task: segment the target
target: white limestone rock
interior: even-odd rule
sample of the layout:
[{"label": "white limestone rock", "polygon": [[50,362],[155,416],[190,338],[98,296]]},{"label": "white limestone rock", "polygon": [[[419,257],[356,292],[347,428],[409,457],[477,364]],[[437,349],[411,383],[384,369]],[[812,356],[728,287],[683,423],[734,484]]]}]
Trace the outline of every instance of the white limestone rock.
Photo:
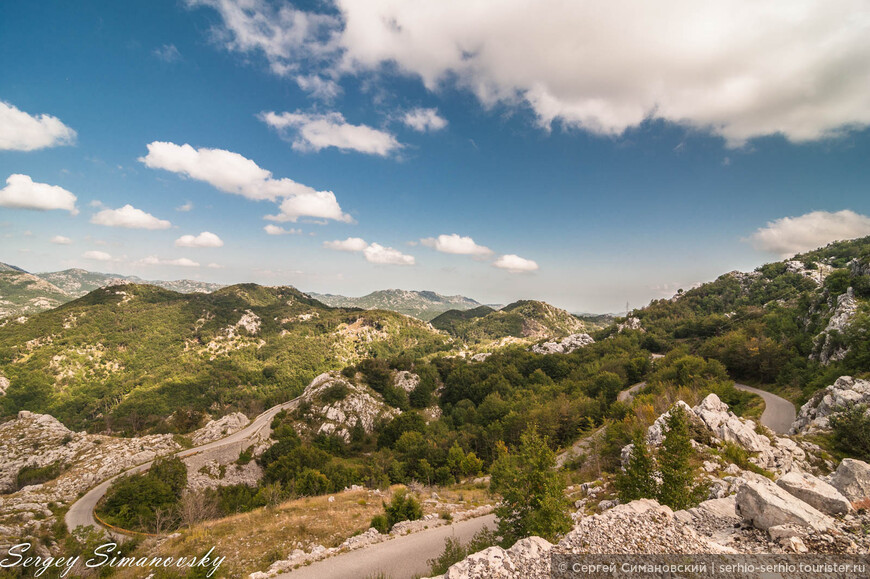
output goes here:
[{"label": "white limestone rock", "polygon": [[833,527],[833,522],[828,516],[777,486],[770,480],[763,481],[748,481],[739,488],[736,497],[736,510],[739,515],[757,528],[765,530],[775,526],[791,523],[820,530]]},{"label": "white limestone rock", "polygon": [[828,429],[830,416],[845,407],[857,404],[863,404],[870,405],[870,380],[856,379],[850,376],[841,376],[833,384],[818,392],[807,402],[801,408],[790,432],[794,434],[809,434]]},{"label": "white limestone rock", "polygon": [[250,421],[247,416],[240,412],[236,412],[224,416],[219,419],[208,422],[205,426],[194,432],[190,436],[194,446],[200,446],[223,438],[243,429],[248,425]]},{"label": "white limestone rock", "polygon": [[848,513],[851,509],[850,501],[835,488],[829,484],[814,476],[794,469],[779,479],[776,484],[790,494],[798,498],[822,512],[831,515],[839,515]]},{"label": "white limestone rock", "polygon": [[854,502],[870,498],[870,464],[856,459],[846,458],[840,464],[835,472],[830,479],[830,483],[834,487],[849,500]]},{"label": "white limestone rock", "polygon": [[594,339],[587,334],[583,333],[569,335],[560,341],[546,342],[532,346],[532,352],[539,354],[565,354],[570,353],[576,350],[590,345],[594,343]]}]

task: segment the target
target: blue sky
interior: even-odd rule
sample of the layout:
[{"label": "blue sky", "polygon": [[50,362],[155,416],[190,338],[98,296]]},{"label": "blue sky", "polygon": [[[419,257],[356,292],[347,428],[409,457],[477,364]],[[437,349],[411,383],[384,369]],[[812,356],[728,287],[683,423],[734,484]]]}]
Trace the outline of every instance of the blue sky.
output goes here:
[{"label": "blue sky", "polygon": [[0,206],[1,260],[35,272],[78,267],[158,279],[188,278],[231,283],[293,284],[303,290],[358,295],[389,287],[460,293],[491,304],[536,297],[575,311],[622,311],[734,269],[745,269],[838,239],[870,234],[870,85],[870,14],[862,1],[844,1],[835,13],[817,1],[757,3],[731,0],[712,6],[669,0],[650,12],[622,0],[596,3],[467,1],[409,2],[390,0],[280,3],[251,0],[130,1],[6,3],[0,12]]}]

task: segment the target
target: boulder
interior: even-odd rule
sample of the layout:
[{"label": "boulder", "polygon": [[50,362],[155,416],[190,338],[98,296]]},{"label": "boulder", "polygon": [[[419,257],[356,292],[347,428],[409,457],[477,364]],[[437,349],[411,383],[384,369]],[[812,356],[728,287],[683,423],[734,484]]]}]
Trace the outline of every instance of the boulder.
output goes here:
[{"label": "boulder", "polygon": [[839,492],[836,488],[816,477],[800,471],[793,470],[779,479],[776,484],[790,494],[798,498],[822,512],[831,515],[847,514],[851,509],[850,501]]},{"label": "boulder", "polygon": [[830,478],[831,485],[837,489],[844,496],[849,500],[853,502],[865,499],[870,498],[870,466],[865,462],[856,459],[846,458],[841,462],[836,471]]},{"label": "boulder", "polygon": [[829,517],[818,510],[782,489],[769,480],[765,482],[757,481],[748,481],[739,488],[736,498],[736,512],[744,519],[750,522],[757,528],[767,530],[775,526],[792,523],[817,529],[823,529],[830,528],[834,522]]}]

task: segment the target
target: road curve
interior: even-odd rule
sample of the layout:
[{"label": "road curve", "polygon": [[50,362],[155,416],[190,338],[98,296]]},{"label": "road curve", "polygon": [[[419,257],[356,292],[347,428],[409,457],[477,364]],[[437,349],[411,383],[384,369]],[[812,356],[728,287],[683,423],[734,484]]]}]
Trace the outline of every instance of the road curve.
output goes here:
[{"label": "road curve", "polygon": [[[143,472],[150,468],[153,461],[149,461],[126,470],[106,480],[91,489],[71,506],[65,517],[65,524],[70,532],[80,526],[86,527],[103,528],[94,517],[94,509],[99,501],[106,493],[112,482],[120,477]],[[232,445],[238,445],[240,451],[247,447],[264,429],[269,428],[273,417],[282,410],[291,408],[299,401],[300,397],[272,407],[258,416],[247,426],[243,429],[226,437],[201,446],[188,449],[174,453],[180,458],[184,458],[207,451]],[[106,532],[116,540],[124,540],[126,536],[106,529]]]},{"label": "road curve", "polygon": [[360,579],[377,576],[381,574],[392,579],[408,579],[429,575],[430,567],[427,561],[440,555],[443,551],[445,539],[455,537],[466,544],[484,525],[495,529],[495,515],[487,515],[461,522],[434,528],[402,536],[361,549],[337,555],[277,576],[278,579]]},{"label": "road curve", "polygon": [[787,434],[796,418],[796,410],[794,404],[783,398],[766,391],[746,385],[735,383],[737,389],[749,392],[761,396],[765,403],[765,409],[760,418],[760,423],[778,434]]}]

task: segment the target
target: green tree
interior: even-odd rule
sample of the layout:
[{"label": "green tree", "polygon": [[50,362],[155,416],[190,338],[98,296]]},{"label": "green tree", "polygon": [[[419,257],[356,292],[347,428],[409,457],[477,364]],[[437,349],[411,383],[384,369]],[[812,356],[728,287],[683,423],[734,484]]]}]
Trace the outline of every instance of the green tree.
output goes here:
[{"label": "green tree", "polygon": [[519,447],[511,453],[502,442],[498,448],[498,457],[491,467],[491,479],[490,490],[503,498],[496,510],[499,532],[506,546],[511,545],[521,538],[536,535],[552,541],[571,528],[571,520],[568,514],[568,502],[564,494],[564,479],[555,469],[555,455],[546,442],[538,433],[536,427],[532,426],[521,435]]},{"label": "green tree", "polygon": [[689,431],[688,418],[683,408],[677,405],[672,408],[666,421],[667,431],[659,455],[659,461],[661,477],[661,484],[659,490],[659,502],[676,510],[687,508],[695,504],[702,489],[694,484],[696,474],[696,470],[691,463],[693,453]]},{"label": "green tree", "polygon": [[648,450],[642,432],[637,432],[633,438],[633,447],[629,460],[624,469],[617,473],[615,483],[620,501],[624,503],[643,498],[654,498],[658,496],[659,491],[656,479],[655,464]]}]

